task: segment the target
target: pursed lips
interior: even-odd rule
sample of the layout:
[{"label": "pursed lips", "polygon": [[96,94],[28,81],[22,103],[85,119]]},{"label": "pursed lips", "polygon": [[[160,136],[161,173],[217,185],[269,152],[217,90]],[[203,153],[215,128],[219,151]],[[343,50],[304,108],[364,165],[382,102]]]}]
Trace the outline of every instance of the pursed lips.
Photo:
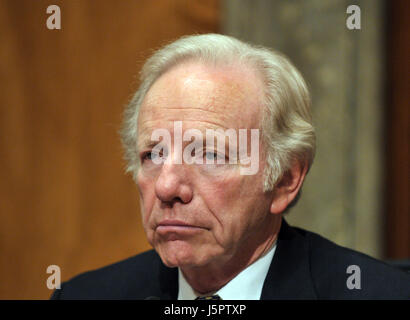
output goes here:
[{"label": "pursed lips", "polygon": [[175,232],[190,232],[202,230],[208,230],[207,228],[196,225],[190,224],[180,220],[173,220],[167,219],[160,222],[159,222],[156,228],[156,231],[160,233]]}]

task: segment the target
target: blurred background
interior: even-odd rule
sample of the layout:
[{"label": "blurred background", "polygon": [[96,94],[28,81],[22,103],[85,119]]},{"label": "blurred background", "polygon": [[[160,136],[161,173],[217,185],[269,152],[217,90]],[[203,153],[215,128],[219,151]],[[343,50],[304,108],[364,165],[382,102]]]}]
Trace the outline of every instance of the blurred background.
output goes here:
[{"label": "blurred background", "polygon": [[[232,35],[247,41],[272,47],[287,54],[306,78],[312,93],[314,118],[318,138],[317,155],[304,187],[302,199],[286,218],[290,223],[319,233],[337,243],[382,259],[406,259],[410,258],[409,169],[409,1],[364,0],[360,1],[276,0],[98,0],[0,0],[0,299],[48,299],[52,292],[46,286],[48,265],[59,265],[63,282],[81,272],[107,265],[149,249],[141,224],[137,190],[130,176],[124,174],[125,164],[118,133],[124,107],[138,86],[138,71],[152,50],[183,35],[214,32]],[[349,30],[346,26],[347,8],[352,3],[361,8],[361,30]],[[61,8],[61,30],[47,30],[47,7],[54,4]]]}]

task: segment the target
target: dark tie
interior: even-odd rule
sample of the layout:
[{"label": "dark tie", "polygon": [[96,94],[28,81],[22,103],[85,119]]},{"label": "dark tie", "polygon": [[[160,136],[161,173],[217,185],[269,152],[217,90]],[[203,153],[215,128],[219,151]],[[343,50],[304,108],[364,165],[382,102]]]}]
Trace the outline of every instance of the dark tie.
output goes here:
[{"label": "dark tie", "polygon": [[196,300],[222,300],[222,298],[218,295],[212,295],[210,296],[200,296],[195,299]]}]

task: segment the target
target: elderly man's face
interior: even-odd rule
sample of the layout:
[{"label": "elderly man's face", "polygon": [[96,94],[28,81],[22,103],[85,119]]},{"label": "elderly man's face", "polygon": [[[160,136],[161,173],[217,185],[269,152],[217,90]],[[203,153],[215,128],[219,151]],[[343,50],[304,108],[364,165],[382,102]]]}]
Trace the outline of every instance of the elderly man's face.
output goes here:
[{"label": "elderly man's face", "polygon": [[[166,129],[174,137],[174,121],[182,121],[182,133],[189,129],[197,129],[205,135],[205,129],[247,129],[259,129],[260,111],[261,83],[251,71],[231,68],[214,68],[191,62],[173,68],[160,77],[153,85],[147,94],[141,107],[138,122],[138,150],[141,164],[137,177],[137,181],[141,197],[141,205],[144,228],[150,243],[157,251],[166,265],[184,267],[199,267],[228,263],[247,255],[259,245],[270,231],[271,225],[268,221],[270,214],[269,210],[272,200],[271,196],[263,192],[263,181],[264,157],[262,145],[258,172],[254,175],[241,175],[239,170],[242,164],[205,164],[179,164],[174,161],[177,157],[175,147],[168,151],[168,161],[162,164],[155,164],[150,153],[156,142],[151,141],[151,133],[157,129]],[[207,158],[215,150],[208,150],[204,141],[204,154]],[[182,142],[184,146],[190,142]]]}]

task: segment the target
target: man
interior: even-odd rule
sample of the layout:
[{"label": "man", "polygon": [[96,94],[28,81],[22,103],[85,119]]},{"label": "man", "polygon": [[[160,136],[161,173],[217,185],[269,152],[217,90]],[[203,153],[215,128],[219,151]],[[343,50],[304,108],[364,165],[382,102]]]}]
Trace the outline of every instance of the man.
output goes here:
[{"label": "man", "polygon": [[141,86],[127,108],[122,135],[129,167],[139,188],[143,224],[149,242],[155,249],[110,266],[83,274],[65,283],[52,296],[56,299],[192,299],[207,297],[214,299],[336,299],[410,298],[410,281],[408,275],[362,254],[338,246],[315,234],[288,226],[282,216],[283,212],[295,202],[314,157],[315,136],[312,124],[309,94],[302,76],[285,57],[268,49],[252,46],[227,36],[208,34],[181,38],[158,51],[145,63],[141,75]]}]

